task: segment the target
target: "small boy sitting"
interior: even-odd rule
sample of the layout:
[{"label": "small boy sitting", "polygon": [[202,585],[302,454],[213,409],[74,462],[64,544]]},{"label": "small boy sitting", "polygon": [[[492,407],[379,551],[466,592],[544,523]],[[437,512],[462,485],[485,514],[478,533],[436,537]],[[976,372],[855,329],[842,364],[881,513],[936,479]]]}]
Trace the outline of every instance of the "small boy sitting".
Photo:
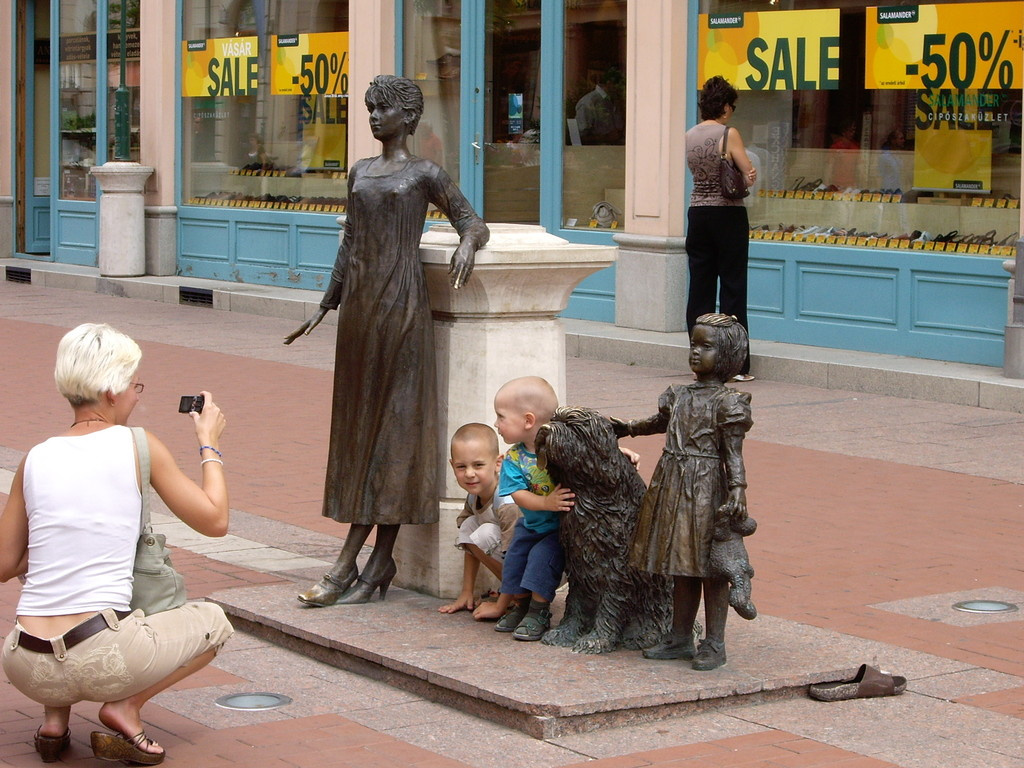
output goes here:
[{"label": "small boy sitting", "polygon": [[537,466],[535,440],[539,428],[551,419],[558,405],[556,393],[547,381],[538,377],[523,377],[507,382],[495,395],[496,428],[506,443],[514,444],[502,462],[498,491],[499,496],[510,495],[524,515],[515,524],[514,533],[503,564],[501,598],[510,603],[507,611],[495,626],[496,631],[512,633],[516,640],[538,641],[550,625],[551,614],[549,605],[560,582],[564,564],[564,555],[559,539],[559,515],[572,509],[574,495],[569,489],[554,485],[546,471]]},{"label": "small boy sitting", "polygon": [[[456,600],[439,608],[439,612],[450,613],[478,608],[474,596],[475,581],[482,563],[498,580],[502,579],[502,560],[511,540],[516,520],[520,517],[519,509],[510,497],[497,495],[499,469],[502,459],[499,449],[497,436],[492,428],[480,423],[470,423],[458,428],[451,441],[451,463],[458,485],[468,493],[465,505],[456,522],[460,531],[456,545],[464,550],[464,563],[462,591]],[[507,598],[499,610],[503,613],[508,603]]]}]

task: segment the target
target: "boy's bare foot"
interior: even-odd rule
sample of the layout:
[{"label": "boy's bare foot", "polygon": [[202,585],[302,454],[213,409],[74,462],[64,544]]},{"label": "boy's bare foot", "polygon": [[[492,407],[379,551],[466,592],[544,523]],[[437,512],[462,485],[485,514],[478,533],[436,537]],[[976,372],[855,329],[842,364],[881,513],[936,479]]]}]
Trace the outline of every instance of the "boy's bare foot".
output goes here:
[{"label": "boy's bare foot", "polygon": [[454,602],[442,606],[438,608],[439,613],[452,614],[464,610],[473,610],[475,606],[474,595],[462,593]]},{"label": "boy's bare foot", "polygon": [[473,618],[478,621],[485,621],[496,620],[502,617],[506,611],[507,605],[502,605],[498,602],[484,602],[473,611]]}]

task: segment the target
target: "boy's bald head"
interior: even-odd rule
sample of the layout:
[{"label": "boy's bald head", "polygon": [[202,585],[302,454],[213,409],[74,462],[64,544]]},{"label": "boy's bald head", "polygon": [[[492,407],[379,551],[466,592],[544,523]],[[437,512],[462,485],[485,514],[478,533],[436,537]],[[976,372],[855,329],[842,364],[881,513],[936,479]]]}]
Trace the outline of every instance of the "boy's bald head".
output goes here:
[{"label": "boy's bald head", "polygon": [[558,398],[552,386],[544,378],[533,376],[527,376],[511,380],[502,386],[496,395],[496,399],[503,398],[521,413],[533,413],[539,423],[545,423],[550,420],[558,406]]}]

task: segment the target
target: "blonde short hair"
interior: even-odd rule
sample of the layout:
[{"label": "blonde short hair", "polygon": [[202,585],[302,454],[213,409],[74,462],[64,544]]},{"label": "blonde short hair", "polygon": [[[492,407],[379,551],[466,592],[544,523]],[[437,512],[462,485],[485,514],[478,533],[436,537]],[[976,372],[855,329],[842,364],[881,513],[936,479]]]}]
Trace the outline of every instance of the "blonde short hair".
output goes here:
[{"label": "blonde short hair", "polygon": [[105,392],[119,394],[126,391],[138,369],[141,359],[141,350],[134,340],[106,324],[85,323],[66,333],[58,345],[54,378],[59,391],[74,407],[98,401]]}]

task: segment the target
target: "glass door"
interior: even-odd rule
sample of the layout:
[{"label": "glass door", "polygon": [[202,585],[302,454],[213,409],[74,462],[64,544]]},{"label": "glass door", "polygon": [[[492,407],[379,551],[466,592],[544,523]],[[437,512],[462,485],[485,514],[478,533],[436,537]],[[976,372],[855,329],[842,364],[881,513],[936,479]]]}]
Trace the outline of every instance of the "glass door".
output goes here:
[{"label": "glass door", "polygon": [[50,249],[50,195],[51,189],[50,166],[50,24],[49,3],[44,0],[23,0],[19,3],[17,17],[17,33],[19,56],[18,72],[16,142],[25,151],[17,153],[18,170],[16,251],[23,254],[48,254]]},{"label": "glass door", "polygon": [[425,101],[424,116],[410,146],[415,153],[441,164],[488,222],[538,223],[540,207],[540,87],[541,0],[486,0],[482,3],[456,0],[430,0],[404,3],[403,73],[422,87]]},{"label": "glass door", "polygon": [[541,160],[540,156],[541,102],[540,77],[541,55],[541,3],[515,0],[487,0],[484,21],[484,83],[482,104],[483,216],[486,221],[538,224],[540,219]]}]

